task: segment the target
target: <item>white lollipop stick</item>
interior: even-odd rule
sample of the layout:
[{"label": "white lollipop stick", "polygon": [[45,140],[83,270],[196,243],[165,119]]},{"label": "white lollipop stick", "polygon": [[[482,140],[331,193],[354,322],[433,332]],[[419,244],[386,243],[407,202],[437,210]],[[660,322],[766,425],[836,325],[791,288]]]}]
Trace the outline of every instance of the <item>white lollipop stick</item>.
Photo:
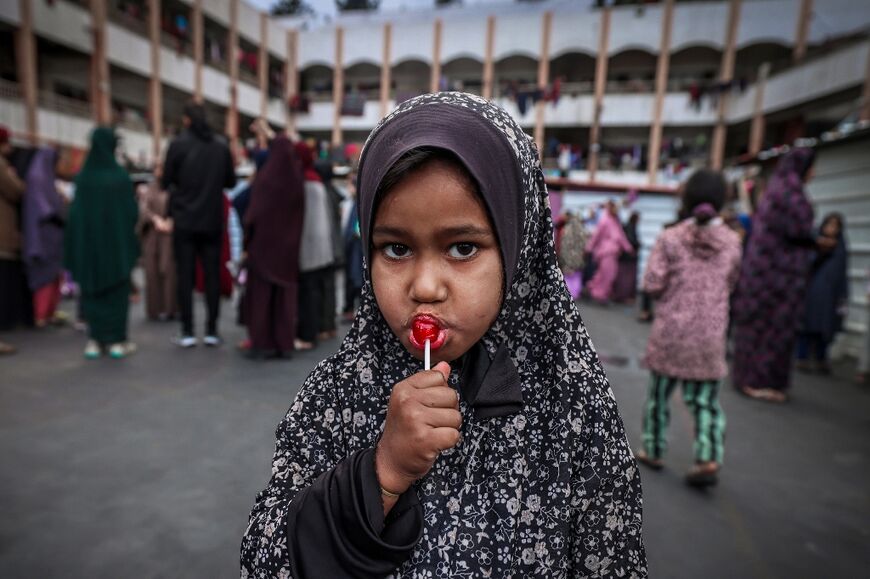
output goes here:
[{"label": "white lollipop stick", "polygon": [[424,370],[429,371],[431,366],[430,353],[430,341],[428,338],[425,342],[424,353]]}]

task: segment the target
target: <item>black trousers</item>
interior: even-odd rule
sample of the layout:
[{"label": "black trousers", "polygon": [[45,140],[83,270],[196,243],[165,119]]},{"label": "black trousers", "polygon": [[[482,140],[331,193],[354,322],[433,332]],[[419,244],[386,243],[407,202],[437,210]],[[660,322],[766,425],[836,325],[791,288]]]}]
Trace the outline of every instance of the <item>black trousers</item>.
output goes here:
[{"label": "black trousers", "polygon": [[0,330],[10,330],[20,325],[33,326],[33,315],[32,296],[28,284],[23,264],[20,260],[0,259]]},{"label": "black trousers", "polygon": [[181,317],[183,335],[193,335],[193,293],[195,284],[196,262],[198,257],[202,265],[204,276],[205,293],[207,308],[207,318],[206,334],[216,335],[220,304],[220,262],[222,238],[222,231],[196,232],[176,229],[173,234],[174,253],[176,262],[178,301]]},{"label": "black trousers", "polygon": [[316,342],[318,333],[325,330],[321,326],[323,319],[323,303],[328,291],[329,276],[334,275],[332,266],[308,272],[299,272],[299,322],[297,335],[299,339],[308,342]]}]

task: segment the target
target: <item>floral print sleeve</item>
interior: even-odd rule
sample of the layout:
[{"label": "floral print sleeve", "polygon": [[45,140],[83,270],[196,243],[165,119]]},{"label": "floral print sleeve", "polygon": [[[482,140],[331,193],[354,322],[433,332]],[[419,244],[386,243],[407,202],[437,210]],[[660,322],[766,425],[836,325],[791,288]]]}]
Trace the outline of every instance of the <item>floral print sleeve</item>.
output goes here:
[{"label": "floral print sleeve", "polygon": [[419,503],[413,493],[404,494],[385,522],[374,467],[373,448],[364,448],[348,453],[343,442],[344,414],[350,421],[350,411],[340,411],[325,368],[327,360],[309,377],[287,414],[277,428],[277,441],[269,484],[257,497],[241,547],[241,577],[270,578],[368,577],[385,576],[405,560],[417,542],[422,525]]}]

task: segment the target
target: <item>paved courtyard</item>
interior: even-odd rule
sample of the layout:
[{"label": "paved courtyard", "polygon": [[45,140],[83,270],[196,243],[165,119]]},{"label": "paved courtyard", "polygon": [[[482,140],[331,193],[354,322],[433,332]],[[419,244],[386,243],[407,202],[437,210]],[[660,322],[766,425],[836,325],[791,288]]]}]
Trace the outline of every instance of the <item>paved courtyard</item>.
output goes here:
[{"label": "paved courtyard", "polygon": [[[144,321],[141,306],[133,307],[131,333],[141,350],[129,360],[87,362],[80,356],[85,338],[71,328],[16,332],[3,336],[19,345],[20,353],[0,361],[0,578],[237,578],[238,546],[255,493],[267,482],[276,426],[310,369],[338,346],[338,340],[288,361],[250,362],[232,349],[180,351],[168,344],[176,326]],[[675,397],[668,468],[658,473],[643,470],[645,540],[653,578],[866,578],[870,561],[870,389],[853,386],[844,367],[836,378],[798,377],[790,404],[775,406],[749,401],[724,388],[722,402],[728,417],[726,464],[719,487],[704,493],[685,488],[681,478],[691,461],[691,420],[679,397]],[[649,328],[635,323],[629,309],[581,306],[594,343],[603,357],[633,445],[638,443],[647,375],[637,364]],[[230,345],[243,336],[226,307],[222,330]]]}]

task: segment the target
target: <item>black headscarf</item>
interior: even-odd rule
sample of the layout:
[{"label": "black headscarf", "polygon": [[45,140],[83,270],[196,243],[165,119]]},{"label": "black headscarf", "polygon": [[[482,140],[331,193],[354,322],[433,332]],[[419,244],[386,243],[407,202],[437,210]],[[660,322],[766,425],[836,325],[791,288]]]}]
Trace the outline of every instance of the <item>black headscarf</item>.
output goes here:
[{"label": "black headscarf", "polygon": [[[477,412],[482,407],[469,401],[466,378],[453,371],[448,382],[460,391],[461,443],[440,455],[429,472],[405,493],[384,521],[376,485],[373,506],[366,499],[365,480],[375,481],[370,454],[382,430],[392,386],[421,370],[421,363],[404,348],[379,311],[368,270],[357,318],[337,353],[321,363],[306,381],[278,430],[271,481],[256,501],[242,545],[242,576],[356,576],[511,577],[647,576],[641,533],[640,479],[609,384],[556,262],[548,197],[536,147],[510,116],[492,103],[474,95],[452,92],[425,95],[404,102],[373,130],[362,153],[359,181],[365,236],[370,228],[374,195],[390,165],[411,147],[442,146],[458,156],[478,181],[500,238],[508,281],[500,313],[479,344],[497,370],[515,366],[524,404],[499,406],[496,412]],[[501,393],[487,390],[485,398],[499,399]]]}]

